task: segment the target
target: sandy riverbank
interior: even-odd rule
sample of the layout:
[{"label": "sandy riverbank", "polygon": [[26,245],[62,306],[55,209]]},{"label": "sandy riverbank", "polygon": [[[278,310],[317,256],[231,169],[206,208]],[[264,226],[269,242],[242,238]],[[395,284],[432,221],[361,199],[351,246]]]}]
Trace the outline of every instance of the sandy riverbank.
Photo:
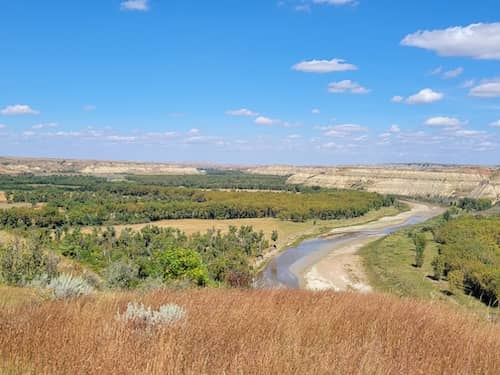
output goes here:
[{"label": "sandy riverbank", "polygon": [[[363,246],[375,240],[384,236],[384,234],[376,234],[360,238],[355,238],[343,243],[337,247],[333,248],[328,254],[306,270],[301,275],[301,287],[313,290],[327,290],[329,289],[339,291],[354,290],[362,292],[370,292],[371,288],[368,284],[363,269],[359,255],[356,254]],[[383,231],[384,229],[404,224],[409,219],[416,216],[424,217],[426,220],[443,213],[444,209],[437,206],[420,203],[406,202],[410,205],[411,210],[392,217],[385,217],[371,223],[342,228],[335,229],[330,232],[331,235],[337,235],[369,231]]]}]

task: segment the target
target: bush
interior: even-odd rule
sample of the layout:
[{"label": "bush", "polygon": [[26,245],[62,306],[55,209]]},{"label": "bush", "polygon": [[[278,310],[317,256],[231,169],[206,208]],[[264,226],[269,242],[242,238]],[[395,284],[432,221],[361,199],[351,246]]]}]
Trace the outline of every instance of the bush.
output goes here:
[{"label": "bush", "polygon": [[57,275],[57,266],[59,262],[59,258],[51,253],[46,254],[38,243],[30,241],[25,242],[20,240],[17,240],[3,247],[0,246],[0,280],[8,285],[23,286],[30,284],[32,281],[45,276],[50,279]]},{"label": "bush", "polygon": [[118,313],[117,319],[130,324],[138,328],[150,328],[162,325],[168,325],[173,324],[184,319],[186,314],[185,310],[181,307],[175,304],[162,305],[157,311],[136,302],[130,302],[127,306],[126,312],[122,315]]},{"label": "bush", "polygon": [[51,290],[52,296],[55,299],[66,299],[89,295],[93,293],[93,288],[82,278],[67,274],[62,274],[56,278],[51,280],[47,287]]},{"label": "bush", "polygon": [[137,286],[139,282],[138,275],[138,266],[119,261],[111,264],[107,271],[106,280],[106,284],[109,288],[128,289],[133,288]]}]

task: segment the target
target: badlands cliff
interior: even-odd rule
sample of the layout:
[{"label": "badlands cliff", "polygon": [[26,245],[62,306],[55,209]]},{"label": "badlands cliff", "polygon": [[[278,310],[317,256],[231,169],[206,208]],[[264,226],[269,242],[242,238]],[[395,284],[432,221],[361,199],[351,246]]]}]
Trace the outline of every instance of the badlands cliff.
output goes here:
[{"label": "badlands cliff", "polygon": [[108,176],[127,174],[152,175],[189,175],[205,173],[203,168],[214,168],[258,174],[289,176],[288,182],[292,184],[301,184],[333,188],[360,189],[382,193],[409,196],[455,198],[460,197],[488,198],[500,202],[500,167],[454,166],[426,164],[399,164],[368,166],[323,167],[271,166],[254,167],[207,164],[185,164],[83,160],[59,159],[14,158],[0,157],[0,174],[20,174],[24,173],[43,174],[60,174],[69,173]]},{"label": "badlands cliff", "polygon": [[288,183],[334,188],[349,188],[362,189],[387,194],[393,194],[409,196],[434,197],[442,197],[446,198],[467,196],[477,198],[487,198],[496,201],[500,200],[500,168],[488,167],[470,167],[423,165],[384,165],[380,166],[334,167],[288,167],[272,166],[246,169],[249,173],[264,174],[289,175]]}]

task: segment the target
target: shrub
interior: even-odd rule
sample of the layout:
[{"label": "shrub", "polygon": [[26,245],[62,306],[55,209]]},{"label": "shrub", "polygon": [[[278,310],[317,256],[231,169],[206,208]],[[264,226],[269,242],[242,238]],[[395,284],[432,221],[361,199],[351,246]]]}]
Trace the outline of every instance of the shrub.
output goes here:
[{"label": "shrub", "polygon": [[0,281],[10,285],[23,286],[29,284],[34,280],[46,275],[49,279],[57,275],[57,266],[59,262],[59,258],[51,253],[47,253],[43,251],[39,243],[31,241],[22,241],[18,239],[5,246],[0,246]]},{"label": "shrub", "polygon": [[150,328],[162,325],[169,325],[184,319],[186,314],[183,308],[175,304],[162,305],[158,310],[154,310],[150,307],[146,307],[142,304],[131,302],[127,304],[127,308],[123,315],[118,313],[118,319],[127,323],[129,323],[138,328]]},{"label": "shrub", "polygon": [[89,295],[93,293],[93,288],[82,278],[67,274],[62,274],[56,278],[52,279],[48,285],[48,289],[50,289],[54,299],[66,299]]},{"label": "shrub", "polygon": [[139,281],[138,278],[138,266],[119,261],[111,264],[107,270],[106,279],[106,283],[109,288],[129,289],[137,286]]}]

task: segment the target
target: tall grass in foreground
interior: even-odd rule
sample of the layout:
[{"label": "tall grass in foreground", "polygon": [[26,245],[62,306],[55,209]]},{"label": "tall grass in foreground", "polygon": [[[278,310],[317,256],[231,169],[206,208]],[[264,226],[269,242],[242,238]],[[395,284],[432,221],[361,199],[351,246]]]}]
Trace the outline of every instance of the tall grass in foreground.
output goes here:
[{"label": "tall grass in foreground", "polygon": [[[380,295],[340,294],[328,292],[315,293],[295,290],[252,291],[224,290],[189,290],[185,291],[164,291],[143,295],[135,293],[104,295],[67,301],[51,301],[38,305],[33,304],[0,308],[0,373],[18,368],[20,373],[53,374],[324,374],[328,373],[395,374],[500,374],[500,326],[443,306]],[[116,318],[117,312],[123,313],[131,300],[157,309],[162,305],[174,303],[186,310],[186,316],[180,323],[163,326],[151,333],[133,329]]]}]

